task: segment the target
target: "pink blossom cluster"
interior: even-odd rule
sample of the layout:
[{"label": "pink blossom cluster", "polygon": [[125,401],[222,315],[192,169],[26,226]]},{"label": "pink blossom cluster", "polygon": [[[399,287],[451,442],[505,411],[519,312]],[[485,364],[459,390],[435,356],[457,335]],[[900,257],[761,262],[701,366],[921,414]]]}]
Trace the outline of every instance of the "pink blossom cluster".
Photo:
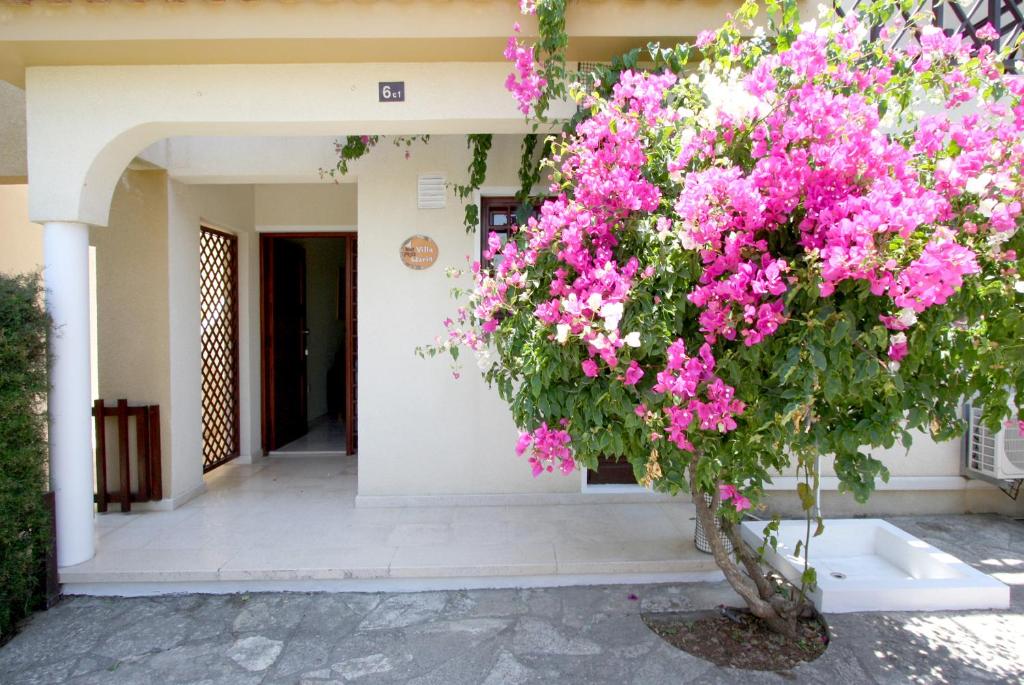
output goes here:
[{"label": "pink blossom cluster", "polygon": [[[505,244],[491,235],[484,256],[494,267],[473,266],[475,290],[457,325],[449,325],[449,339],[478,349],[524,301],[547,339],[579,353],[571,357],[581,378],[618,382],[636,396],[636,413],[651,427],[650,440],[666,438],[681,450],[694,450],[695,431],[733,431],[746,406],[715,372],[716,358],[733,345],[756,346],[791,322],[784,303],[795,288],[814,288],[821,298],[839,297],[856,287],[878,299],[890,335],[887,353],[892,369],[911,352],[907,332],[927,309],[947,303],[969,277],[995,261],[1010,275],[1017,255],[1003,245],[1021,225],[1024,196],[1024,78],[1002,75],[990,48],[925,28],[918,47],[877,56],[852,14],[836,28],[805,29],[783,51],[760,54],[750,70],[736,68],[747,42],[730,46],[730,64],[712,63],[682,84],[675,74],[623,71],[608,100],[595,99],[593,113],[554,146],[552,195],[533,219]],[[643,337],[662,334],[637,321],[637,289],[661,276],[662,257],[623,250],[623,239],[650,232],[664,253],[675,250],[700,267],[685,291],[673,293],[693,306],[702,344],[692,357],[681,337],[668,345]],[[944,111],[893,124],[880,106],[895,75],[930,72],[947,105]],[[518,452],[531,448],[533,473],[573,468],[568,425],[552,431],[545,423],[521,437]],[[546,86],[532,48],[511,37],[505,56],[516,64],[507,84],[526,113]],[[724,485],[720,496],[741,511],[751,504],[733,485]],[[705,108],[682,106],[695,83],[706,95]],[[720,35],[704,31],[697,44],[710,55]],[[991,92],[1007,92],[1006,102],[992,102]],[[967,113],[961,105],[969,101],[978,105]]]},{"label": "pink blossom cluster", "polygon": [[[581,362],[581,371],[592,378],[599,374],[598,360],[609,368],[617,367],[623,348],[639,347],[637,333],[620,330],[626,299],[639,275],[639,261],[635,256],[620,262],[614,251],[618,244],[616,233],[625,219],[635,212],[654,212],[661,201],[660,190],[643,174],[647,158],[641,136],[641,118],[656,121],[673,117],[661,103],[666,89],[676,82],[673,75],[624,75],[612,98],[618,108],[582,122],[560,156],[560,170],[564,178],[572,181],[576,190],[572,199],[562,193],[544,203],[539,218],[532,218],[522,229],[524,247],[511,240],[502,246],[496,235],[490,237],[485,259],[501,258],[494,273],[478,272],[474,311],[484,332],[493,331],[515,292],[529,285],[525,274],[543,252],[552,252],[562,264],[547,287],[548,299],[535,308],[537,318],[555,329],[553,337],[565,343],[570,336],[586,343],[587,358]],[[635,384],[643,370],[635,368],[628,375]]]},{"label": "pink blossom cluster", "polygon": [[546,422],[532,432],[521,432],[515,449],[517,454],[521,456],[530,448],[528,462],[535,477],[545,472],[552,472],[557,468],[564,474],[572,473],[576,465],[569,446],[571,438],[568,432],[563,429],[550,429]]},{"label": "pink blossom cluster", "polygon": [[936,304],[944,304],[963,283],[963,276],[980,271],[974,252],[956,242],[951,230],[939,229],[925,247],[921,255],[912,261],[898,276],[888,291],[897,307],[911,309],[919,313]]},{"label": "pink blossom cluster", "polygon": [[[889,64],[859,70],[842,61],[827,78],[829,41],[851,51],[860,49],[852,16],[834,38],[824,31],[803,31],[786,52],[765,56],[744,80],[745,91],[765,106],[750,105],[747,118],[718,117],[718,125],[692,133],[668,169],[682,178],[682,189],[674,204],[683,245],[700,251],[705,270],[689,299],[702,309],[700,320],[707,340],[742,338],[747,345],[756,344],[786,321],[780,297],[792,281],[787,261],[767,252],[768,236],[788,223],[796,210],[802,211],[801,242],[808,256],[820,260],[820,294],[829,297],[843,280],[867,280],[874,295],[890,298],[897,309],[909,308],[918,313],[948,300],[962,284],[964,276],[979,272],[977,247],[956,239],[954,205],[966,193],[977,193],[977,220],[964,223],[964,233],[1014,231],[1021,216],[1020,170],[1024,161],[1020,78],[1002,78],[990,63],[982,70],[1017,96],[1015,106],[986,103],[984,115],[966,114],[957,119],[946,113],[923,117],[910,147],[887,132],[880,120],[878,106],[864,92],[882,93],[898,60],[911,59],[918,72],[949,60],[964,62],[970,56],[971,42],[926,28],[919,46],[906,55],[891,53]],[[950,96],[959,103],[977,97],[978,88],[959,66],[944,71]],[[740,134],[751,136],[753,164],[749,169],[724,163],[721,154]],[[919,255],[892,252],[893,238],[919,246]],[[932,185],[920,168],[938,157]],[[893,344],[892,359],[906,355],[906,343]],[[976,54],[984,60],[990,51],[985,45]]]},{"label": "pink blossom cluster", "polygon": [[719,497],[721,502],[725,502],[732,501],[734,507],[737,512],[741,512],[752,508],[752,504],[748,498],[741,494],[736,486],[729,484],[719,484]]},{"label": "pink blossom cluster", "polygon": [[746,405],[735,397],[735,389],[725,383],[713,373],[715,362],[710,345],[705,343],[700,347],[697,355],[692,357],[687,354],[685,341],[678,339],[667,348],[667,367],[658,373],[652,391],[671,398],[664,411],[668,419],[667,438],[680,449],[693,452],[694,446],[687,436],[695,418],[700,429],[726,433],[736,428],[735,416],[743,412]]},{"label": "pink blossom cluster", "polygon": [[[505,59],[513,63],[515,69],[508,76],[504,86],[516,97],[520,111],[524,114],[528,114],[532,106],[540,99],[547,84],[542,69],[535,60],[534,47],[520,43],[517,37],[514,35],[509,38],[504,54]],[[515,32],[519,32],[519,24],[515,25]]]},{"label": "pink blossom cluster", "polygon": [[758,235],[767,227],[764,199],[753,178],[744,175],[739,167],[713,168],[688,174],[674,206],[679,221],[677,230],[684,248],[699,250],[704,268],[697,286],[689,296],[690,301],[702,310],[699,319],[707,342],[714,343],[719,335],[733,341],[739,332],[747,346],[756,344],[786,321],[780,296],[787,290],[785,274],[788,270],[787,261],[768,254],[766,241]]}]

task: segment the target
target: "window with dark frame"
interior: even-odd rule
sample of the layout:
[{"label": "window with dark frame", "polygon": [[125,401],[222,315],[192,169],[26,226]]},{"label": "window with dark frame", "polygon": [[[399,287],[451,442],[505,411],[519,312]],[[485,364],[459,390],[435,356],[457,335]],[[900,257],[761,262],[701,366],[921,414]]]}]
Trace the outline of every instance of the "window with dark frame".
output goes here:
[{"label": "window with dark frame", "polygon": [[502,248],[518,228],[516,219],[519,203],[514,197],[482,197],[481,202],[481,219],[482,229],[480,239],[480,257],[481,269],[488,270],[498,265],[502,259],[501,255],[496,255],[494,260],[487,260],[485,256],[489,248],[489,237],[491,233],[498,234]]},{"label": "window with dark frame", "polygon": [[[497,256],[495,260],[487,260],[484,256],[488,249],[489,234],[494,233],[498,235],[502,246],[514,235],[518,227],[516,219],[519,206],[519,202],[513,197],[483,197],[481,201],[481,220],[482,228],[480,241],[481,269],[488,270],[500,263],[501,255]],[[602,457],[597,471],[587,470],[587,484],[637,484],[632,467],[628,461]]]}]

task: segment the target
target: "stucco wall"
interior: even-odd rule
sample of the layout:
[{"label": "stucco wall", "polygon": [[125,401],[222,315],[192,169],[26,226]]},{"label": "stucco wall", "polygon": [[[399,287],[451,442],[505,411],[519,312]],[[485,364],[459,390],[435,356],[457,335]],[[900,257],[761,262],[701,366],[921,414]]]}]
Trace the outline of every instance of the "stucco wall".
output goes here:
[{"label": "stucco wall", "polygon": [[26,119],[25,94],[22,89],[0,80],[0,179],[22,178],[27,175],[26,144]]},{"label": "stucco wall", "polygon": [[[133,404],[159,404],[162,414],[161,439],[165,484],[171,477],[170,459],[177,442],[170,429],[171,397],[167,360],[169,348],[166,175],[160,171],[126,171],[117,185],[112,203],[110,226],[90,228],[90,244],[95,248],[97,293],[96,297],[97,387],[99,397],[111,405],[123,397]],[[108,456],[109,476],[116,484],[117,472],[116,458]],[[116,455],[116,441],[109,440],[108,455]]]},{"label": "stucco wall", "polygon": [[27,185],[0,185],[0,247],[0,272],[14,274],[38,270],[42,269],[43,259],[42,226],[29,221],[27,200],[28,190]]},{"label": "stucco wall", "polygon": [[[579,491],[579,477],[532,478],[525,462],[512,451],[518,434],[505,407],[481,379],[470,356],[460,380],[454,380],[446,359],[422,360],[414,355],[415,346],[431,342],[443,329],[441,322],[457,305],[449,296],[450,283],[444,268],[466,266],[465,256],[475,253],[476,234],[466,234],[462,225],[463,207],[449,194],[446,209],[417,210],[417,174],[446,170],[450,181],[463,182],[469,158],[464,137],[435,136],[427,146],[416,149],[407,161],[402,150],[381,144],[362,166],[358,180],[359,280],[359,490],[361,495],[378,495]],[[486,186],[515,186],[519,138],[496,139]],[[413,234],[429,235],[439,244],[439,259],[433,267],[419,271],[406,268],[399,259],[400,243]]]},{"label": "stucco wall", "polygon": [[[105,398],[157,399],[164,408],[168,494],[179,498],[202,485],[201,460],[198,316],[198,226],[202,222],[239,234],[240,266],[242,401],[242,454],[247,457],[259,454],[259,314],[258,225],[335,228],[354,212],[360,251],[360,492],[365,495],[562,492],[579,491],[579,476],[534,479],[512,449],[517,434],[503,405],[478,377],[472,359],[466,359],[461,380],[452,379],[447,360],[422,361],[413,355],[414,346],[429,342],[442,330],[441,321],[454,310],[444,267],[465,265],[464,255],[476,255],[477,236],[464,233],[461,205],[450,195],[445,210],[416,209],[417,174],[444,171],[450,181],[462,182],[469,159],[463,137],[436,136],[427,147],[417,147],[408,161],[399,150],[384,144],[359,164],[358,173],[347,186],[325,184],[321,190],[297,185],[184,185],[157,172],[129,171],[118,185],[109,228],[92,230],[100,263],[103,312],[100,324],[105,351],[101,374]],[[967,489],[880,492],[865,509],[835,497],[831,512],[1013,509],[1005,495],[974,483]],[[899,446],[880,455],[896,478],[924,476],[958,480],[959,443],[937,445],[921,435],[908,455]],[[5,248],[22,239],[20,264],[42,261],[38,227],[25,227],[24,189],[0,188],[0,237]],[[519,137],[495,137],[484,194],[507,194],[515,188]],[[424,272],[406,269],[398,258],[398,245],[415,232],[432,236],[440,246],[439,263]],[[146,346],[137,346],[131,326],[146,320]],[[356,188],[357,197],[341,202],[335,194]],[[146,281],[126,295],[123,283],[135,283],[144,276]],[[0,259],[11,259],[15,251],[3,249]],[[111,270],[116,268],[115,288],[109,287]]]},{"label": "stucco wall", "polygon": [[313,228],[321,230],[354,228],[357,222],[356,199],[356,187],[354,183],[322,183],[318,184],[280,184],[255,186],[255,224],[262,230],[294,229]]},{"label": "stucco wall", "polygon": [[[258,314],[258,299],[251,295],[254,265],[250,257],[253,247],[253,187],[243,185],[207,186],[189,186],[170,180],[168,188],[168,217],[170,281],[169,286],[169,315],[172,334],[169,364],[172,381],[172,430],[181,439],[174,452],[173,489],[175,497],[186,496],[202,486],[201,390],[201,351],[199,335],[199,227],[203,223],[239,236],[239,331],[253,331],[254,310]],[[258,398],[258,356],[249,345],[251,336],[242,334],[240,338],[241,454],[248,458],[258,446],[258,406],[254,408],[249,401],[255,387]]]}]

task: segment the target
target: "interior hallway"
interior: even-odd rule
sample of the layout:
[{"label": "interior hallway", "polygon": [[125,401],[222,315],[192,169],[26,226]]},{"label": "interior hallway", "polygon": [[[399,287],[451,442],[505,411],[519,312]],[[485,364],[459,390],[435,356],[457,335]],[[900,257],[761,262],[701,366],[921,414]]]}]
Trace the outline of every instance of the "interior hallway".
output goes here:
[{"label": "interior hallway", "polygon": [[303,454],[317,454],[344,455],[346,439],[344,422],[336,417],[325,415],[311,422],[309,430],[305,435],[271,452],[271,456]]}]

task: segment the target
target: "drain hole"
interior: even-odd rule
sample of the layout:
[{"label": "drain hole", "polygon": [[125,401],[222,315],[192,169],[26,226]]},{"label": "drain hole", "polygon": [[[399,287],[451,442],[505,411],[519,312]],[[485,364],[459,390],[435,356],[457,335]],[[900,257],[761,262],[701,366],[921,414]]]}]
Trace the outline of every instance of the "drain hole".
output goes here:
[{"label": "drain hole", "polygon": [[837,579],[846,579],[846,574],[836,571],[830,572],[830,576]]}]

